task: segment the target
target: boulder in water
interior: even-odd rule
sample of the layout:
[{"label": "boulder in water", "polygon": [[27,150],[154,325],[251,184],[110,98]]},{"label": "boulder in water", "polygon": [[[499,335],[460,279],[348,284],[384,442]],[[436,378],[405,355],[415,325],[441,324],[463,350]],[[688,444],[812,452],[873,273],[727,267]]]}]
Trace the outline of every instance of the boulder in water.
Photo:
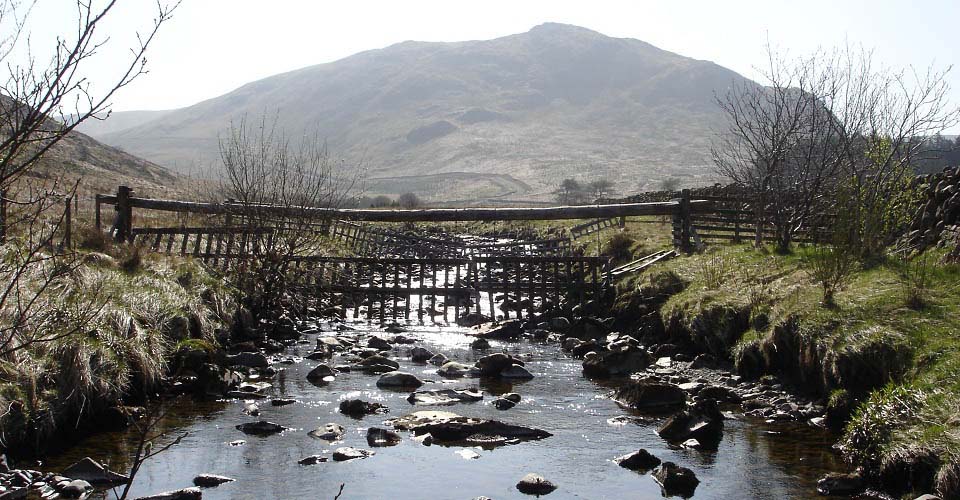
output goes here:
[{"label": "boulder in water", "polygon": [[339,405],[339,411],[344,414],[355,418],[359,418],[369,414],[382,413],[386,413],[390,410],[385,406],[379,403],[372,403],[356,399],[351,400],[343,400]]},{"label": "boulder in water", "polygon": [[665,462],[653,472],[653,478],[660,484],[665,496],[679,496],[687,498],[693,496],[699,482],[692,470],[677,465],[671,462]]},{"label": "boulder in water", "polygon": [[635,452],[615,458],[614,462],[620,466],[635,471],[646,472],[655,468],[661,464],[661,460],[654,456],[644,449],[641,449]]},{"label": "boulder in water", "polygon": [[392,431],[385,429],[372,427],[367,430],[366,440],[369,446],[376,447],[394,446],[398,444],[402,441],[402,437],[398,434]]},{"label": "boulder in water", "polygon": [[628,384],[615,391],[613,399],[624,405],[636,409],[654,411],[663,411],[684,407],[686,400],[686,393],[676,385],[647,379],[642,379]]},{"label": "boulder in water", "polygon": [[247,434],[258,435],[269,435],[282,432],[287,429],[281,425],[266,421],[261,420],[256,422],[246,423],[237,425],[235,428]]},{"label": "boulder in water", "polygon": [[309,432],[308,435],[314,438],[329,441],[335,441],[341,439],[345,432],[343,426],[333,423],[329,423],[321,427],[319,427]]},{"label": "boulder in water", "polygon": [[421,363],[426,362],[436,355],[431,351],[425,348],[421,347],[415,347],[411,349],[411,360],[414,362]]},{"label": "boulder in water", "polygon": [[671,442],[678,443],[693,439],[698,441],[702,449],[716,450],[722,438],[724,417],[713,400],[702,400],[670,417],[657,431],[658,435]]},{"label": "boulder in water", "polygon": [[530,473],[526,475],[517,483],[516,487],[521,493],[533,495],[545,495],[554,491],[557,487],[551,482],[539,475]]},{"label": "boulder in water", "polygon": [[415,389],[423,385],[423,381],[414,375],[409,373],[397,371],[393,371],[381,375],[376,384],[379,388],[398,389]]},{"label": "boulder in water", "polygon": [[215,487],[221,484],[235,481],[235,479],[224,476],[212,474],[200,474],[193,479],[194,486],[205,487]]},{"label": "boulder in water", "polygon": [[437,374],[443,377],[452,378],[460,378],[468,375],[471,371],[471,367],[454,361],[449,361],[441,366],[437,371]]}]

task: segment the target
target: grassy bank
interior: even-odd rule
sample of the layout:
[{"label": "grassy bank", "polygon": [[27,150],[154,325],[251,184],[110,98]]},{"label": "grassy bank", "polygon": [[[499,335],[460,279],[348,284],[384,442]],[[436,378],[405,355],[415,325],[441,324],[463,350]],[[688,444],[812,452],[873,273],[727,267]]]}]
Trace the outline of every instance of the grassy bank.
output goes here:
[{"label": "grassy bank", "polygon": [[840,442],[845,457],[896,493],[939,491],[948,498],[959,493],[957,477],[960,450],[960,338],[955,334],[960,318],[960,265],[942,263],[943,253],[933,252],[908,260],[891,259],[868,269],[857,269],[835,297],[835,306],[824,306],[822,290],[806,264],[816,250],[803,247],[786,256],[742,245],[712,247],[704,253],[678,257],[643,275],[626,278],[619,285],[621,314],[633,295],[661,288],[660,282],[682,281],[682,291],[671,295],[659,309],[664,337],[733,361],[741,374],[751,377],[774,375],[802,390],[817,393],[827,401],[834,421],[845,425]]},{"label": "grassy bank", "polygon": [[[28,453],[56,444],[52,439],[85,427],[92,417],[108,415],[121,418],[128,405],[135,405],[158,388],[166,374],[169,357],[181,346],[215,346],[215,330],[223,326],[234,309],[223,286],[194,261],[139,252],[135,249],[118,248],[94,238],[84,241],[89,248],[79,250],[80,264],[66,273],[57,272],[56,267],[65,265],[58,259],[47,260],[28,269],[27,285],[19,294],[30,297],[30,287],[44,283],[43,275],[56,275],[31,309],[40,313],[30,317],[21,330],[31,334],[16,334],[13,341],[26,344],[0,359],[0,425],[6,450]],[[8,301],[10,306],[2,312],[5,324],[14,324],[17,301]],[[18,249],[13,243],[2,247],[2,258],[9,260]]]}]

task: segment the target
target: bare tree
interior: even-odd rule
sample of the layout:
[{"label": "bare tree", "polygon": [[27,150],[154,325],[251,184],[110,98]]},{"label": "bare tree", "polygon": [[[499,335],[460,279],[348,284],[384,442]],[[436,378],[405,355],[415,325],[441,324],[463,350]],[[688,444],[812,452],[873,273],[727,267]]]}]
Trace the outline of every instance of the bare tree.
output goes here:
[{"label": "bare tree", "polygon": [[751,82],[739,83],[717,101],[730,123],[711,150],[719,172],[747,189],[752,195],[757,223],[756,244],[761,244],[764,223],[773,223],[778,249],[787,251],[795,233],[817,221],[829,210],[856,220],[839,225],[855,232],[841,238],[844,244],[858,246],[864,255],[875,255],[888,241],[898,223],[892,219],[896,207],[903,204],[902,191],[911,172],[910,163],[923,143],[913,139],[937,133],[957,121],[957,110],[947,104],[946,72],[894,73],[872,69],[872,53],[848,49],[816,53],[811,57],[788,60],[768,48],[768,63],[762,87]]},{"label": "bare tree", "polygon": [[588,187],[595,199],[601,199],[613,194],[614,183],[605,177],[589,182]]},{"label": "bare tree", "polygon": [[408,193],[404,193],[399,196],[397,202],[401,208],[408,209],[414,209],[419,207],[422,203],[419,197],[415,193],[409,192]]},{"label": "bare tree", "polygon": [[0,60],[4,73],[0,80],[0,193],[10,207],[2,223],[8,231],[0,266],[0,356],[7,359],[17,351],[39,342],[51,342],[76,333],[97,313],[99,300],[94,290],[85,295],[86,303],[70,305],[78,310],[70,313],[67,306],[57,307],[54,295],[58,289],[71,286],[71,277],[82,262],[72,248],[55,245],[54,237],[62,232],[65,220],[64,204],[76,195],[78,181],[61,172],[37,173],[37,169],[46,154],[85,120],[108,115],[112,96],[145,72],[145,53],[163,24],[169,20],[177,4],[157,4],[156,16],[147,32],[137,34],[137,42],[126,59],[116,62],[120,73],[111,81],[97,80],[97,91],[92,85],[93,79],[85,72],[90,60],[108,41],[97,29],[111,18],[115,0],[97,8],[87,0],[77,0],[73,12],[64,12],[63,16],[71,16],[76,28],[74,33],[56,39],[50,54],[33,53],[29,32],[35,2],[22,3],[15,0],[0,0]]},{"label": "bare tree", "polygon": [[318,215],[309,208],[339,208],[345,203],[361,174],[361,170],[354,165],[349,170],[330,158],[325,143],[315,135],[306,135],[293,143],[276,125],[276,120],[264,117],[254,126],[244,118],[237,123],[232,123],[226,135],[220,138],[219,145],[223,169],[220,184],[220,192],[234,201],[239,223],[255,228],[272,228],[274,232],[256,243],[253,257],[232,275],[240,294],[239,301],[261,317],[278,315],[289,308],[290,275],[285,271],[292,257],[320,253],[323,249],[323,235],[331,222],[328,215]]},{"label": "bare tree", "polygon": [[565,205],[574,205],[582,203],[585,197],[585,189],[576,179],[568,178],[563,180],[558,188],[554,193],[557,197],[558,202]]}]

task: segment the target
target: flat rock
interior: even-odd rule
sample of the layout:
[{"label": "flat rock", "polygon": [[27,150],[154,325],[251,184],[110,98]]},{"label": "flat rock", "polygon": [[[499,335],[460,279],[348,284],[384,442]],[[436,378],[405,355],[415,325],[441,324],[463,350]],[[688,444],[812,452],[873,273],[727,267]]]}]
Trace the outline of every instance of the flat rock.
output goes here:
[{"label": "flat rock", "polygon": [[387,351],[392,349],[392,345],[386,340],[376,336],[368,338],[367,345],[369,347],[375,349],[379,351]]},{"label": "flat rock", "polygon": [[625,377],[647,368],[650,364],[650,355],[645,351],[633,346],[626,346],[619,351],[610,351],[587,353],[582,364],[583,374],[588,377],[601,378]]},{"label": "flat rock", "polygon": [[328,460],[326,456],[320,455],[313,455],[304,458],[298,461],[298,464],[303,465],[314,465],[320,463],[327,462]]},{"label": "flat rock", "polygon": [[556,489],[556,485],[539,475],[530,473],[526,475],[517,483],[516,487],[521,493],[533,495],[545,495],[551,493]]},{"label": "flat rock", "polygon": [[490,348],[490,343],[484,338],[478,338],[471,342],[470,347],[475,350],[484,350]]},{"label": "flat rock", "polygon": [[95,485],[109,485],[122,484],[129,481],[129,477],[109,470],[89,457],[85,457],[62,471],[63,475],[70,478],[83,480]]},{"label": "flat rock", "polygon": [[277,407],[284,406],[296,403],[296,399],[282,398],[276,398],[271,400],[271,405]]},{"label": "flat rock", "polygon": [[[79,479],[73,479],[75,480],[68,481],[60,487],[57,488],[61,498],[82,498],[86,496],[88,492],[92,490],[93,486],[87,481]],[[22,489],[23,495],[21,498],[27,496],[27,489]],[[18,498],[14,491],[9,493],[13,493],[10,498]],[[7,498],[4,493],[0,493],[0,498]]]},{"label": "flat rock", "polygon": [[510,320],[512,321],[507,321],[497,326],[492,326],[484,329],[476,335],[480,338],[502,340],[516,339],[521,336],[523,323],[518,320]]},{"label": "flat rock", "polygon": [[377,366],[387,366],[395,370],[399,369],[399,364],[397,361],[378,355],[372,355],[357,363],[361,370],[368,371],[370,367]]},{"label": "flat rock", "polygon": [[468,389],[464,390],[446,389],[441,390],[421,391],[412,393],[406,400],[412,404],[419,405],[450,405],[465,402],[475,402],[483,399],[482,393],[476,390]]},{"label": "flat rock", "polygon": [[453,361],[449,361],[443,365],[437,370],[437,374],[443,377],[452,378],[460,378],[465,376],[470,373],[472,367]]},{"label": "flat rock", "polygon": [[479,358],[475,366],[479,371],[481,376],[486,377],[499,377],[503,371],[514,365],[518,365],[523,366],[522,361],[504,353],[495,353]]},{"label": "flat rock", "polygon": [[202,497],[202,490],[196,486],[191,488],[187,488],[169,491],[143,497],[139,497],[134,500],[200,500]]},{"label": "flat rock", "polygon": [[341,439],[345,433],[344,429],[341,425],[334,423],[328,423],[309,432],[308,435],[314,438],[329,441],[335,441]]},{"label": "flat rock", "polygon": [[237,425],[235,428],[247,434],[258,435],[269,435],[283,432],[286,428],[278,424],[261,420],[261,421],[246,423]]},{"label": "flat rock", "polygon": [[391,425],[396,429],[412,431],[415,435],[430,434],[435,442],[460,443],[472,445],[481,445],[494,446],[504,444],[513,439],[522,440],[538,440],[552,436],[551,433],[538,429],[504,423],[500,421],[465,417],[448,412],[415,412],[409,415],[390,421]]},{"label": "flat rock", "polygon": [[341,447],[334,450],[332,457],[334,461],[346,461],[366,458],[375,454],[373,451],[349,447]]},{"label": "flat rock", "polygon": [[223,483],[236,481],[235,479],[224,476],[212,474],[200,474],[193,479],[193,485],[201,487],[215,487]]},{"label": "flat rock", "polygon": [[849,496],[862,492],[865,486],[861,476],[855,473],[846,474],[838,473],[831,473],[826,475],[817,482],[817,490],[820,495],[843,496]]}]

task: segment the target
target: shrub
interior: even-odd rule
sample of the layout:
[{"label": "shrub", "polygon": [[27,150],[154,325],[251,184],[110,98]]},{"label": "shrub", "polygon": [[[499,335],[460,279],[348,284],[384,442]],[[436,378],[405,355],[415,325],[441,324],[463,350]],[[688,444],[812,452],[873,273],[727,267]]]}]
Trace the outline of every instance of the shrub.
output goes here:
[{"label": "shrub", "polygon": [[603,246],[601,251],[602,255],[610,257],[616,260],[629,260],[633,255],[631,250],[635,242],[634,238],[623,232],[619,232],[611,237]]},{"label": "shrub", "polygon": [[826,307],[835,307],[835,294],[840,291],[855,271],[856,255],[849,248],[835,245],[816,245],[803,257],[803,263],[813,277],[821,287],[823,294],[822,304]]},{"label": "shrub", "polygon": [[919,310],[923,308],[927,302],[932,278],[932,272],[930,258],[927,254],[920,254],[911,259],[904,257],[898,264],[897,269],[897,273],[904,287],[905,302],[911,308]]}]

